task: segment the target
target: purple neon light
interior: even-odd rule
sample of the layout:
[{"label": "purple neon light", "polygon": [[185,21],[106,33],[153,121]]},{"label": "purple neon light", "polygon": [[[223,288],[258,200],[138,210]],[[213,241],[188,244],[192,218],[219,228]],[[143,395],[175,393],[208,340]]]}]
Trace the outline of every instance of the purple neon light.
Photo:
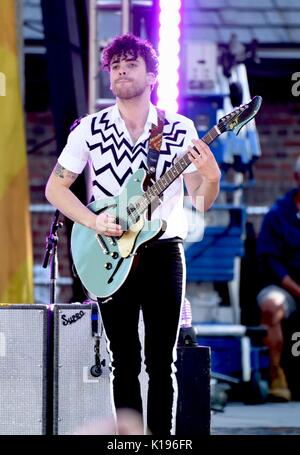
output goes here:
[{"label": "purple neon light", "polygon": [[181,0],[160,0],[160,7],[159,22],[160,26],[159,31],[159,42],[158,46],[159,62],[159,69],[157,95],[158,97],[157,105],[161,108],[177,112],[178,110],[178,104],[177,100],[179,95],[178,85],[179,81],[179,69],[180,61],[179,57],[180,47],[180,28],[181,16],[180,12],[181,4]]}]

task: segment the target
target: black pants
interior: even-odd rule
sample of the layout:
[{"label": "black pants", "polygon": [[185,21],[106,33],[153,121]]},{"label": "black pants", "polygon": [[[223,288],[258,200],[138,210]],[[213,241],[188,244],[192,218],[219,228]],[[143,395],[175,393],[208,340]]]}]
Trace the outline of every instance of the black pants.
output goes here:
[{"label": "black pants", "polygon": [[142,401],[138,376],[141,370],[141,346],[138,333],[139,310],[142,309],[145,328],[145,358],[146,370],[149,376],[147,415],[147,424],[152,434],[170,435],[172,424],[172,411],[174,391],[173,382],[175,375],[171,377],[173,362],[173,352],[176,348],[185,275],[185,270],[182,245],[180,243],[159,241],[151,245],[146,245],[138,255],[138,264],[130,273],[125,283],[113,296],[112,300],[99,304],[104,326],[109,342],[109,348],[112,354],[114,403],[117,409],[125,407],[135,409],[142,413]]}]

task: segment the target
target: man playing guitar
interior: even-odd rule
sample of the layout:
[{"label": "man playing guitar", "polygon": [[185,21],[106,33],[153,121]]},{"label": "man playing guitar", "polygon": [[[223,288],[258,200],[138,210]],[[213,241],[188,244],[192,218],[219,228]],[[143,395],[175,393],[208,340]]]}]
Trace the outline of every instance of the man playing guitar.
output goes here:
[{"label": "man playing guitar", "polygon": [[[206,211],[213,203],[218,194],[221,173],[213,154],[208,146],[200,139],[192,121],[182,115],[165,111],[162,142],[156,170],[156,180],[187,152],[191,163],[185,170],[165,191],[160,205],[153,211],[151,219],[159,218],[166,221],[166,228],[159,239],[145,243],[136,253],[137,264],[130,272],[123,285],[110,298],[98,299],[112,360],[114,401],[116,409],[129,408],[142,412],[142,402],[138,377],[141,367],[141,347],[138,334],[139,313],[142,309],[145,328],[145,360],[149,381],[147,405],[147,423],[151,434],[170,435],[175,418],[172,413],[176,381],[173,368],[175,358],[181,308],[185,295],[185,266],[182,242],[187,233],[187,224],[183,208],[184,183],[196,209]],[[158,71],[158,59],[153,47],[146,41],[129,34],[117,37],[104,49],[102,57],[103,68],[109,71],[111,89],[116,98],[115,105],[83,118],[70,134],[68,140],[48,181],[46,189],[46,198],[67,217],[94,232],[103,239],[115,241],[122,238],[125,229],[114,215],[105,210],[97,214],[85,207],[69,188],[88,162],[90,166],[94,199],[98,200],[119,194],[135,171],[141,168],[147,169],[147,156],[151,128],[158,123],[158,113],[150,101],[151,90],[155,84]]]}]

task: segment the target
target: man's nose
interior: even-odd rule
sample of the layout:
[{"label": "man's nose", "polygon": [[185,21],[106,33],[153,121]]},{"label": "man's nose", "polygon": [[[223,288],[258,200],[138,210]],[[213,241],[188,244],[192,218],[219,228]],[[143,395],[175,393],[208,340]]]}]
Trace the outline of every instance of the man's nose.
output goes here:
[{"label": "man's nose", "polygon": [[124,68],[120,69],[119,70],[119,75],[125,75],[126,73],[126,69]]}]

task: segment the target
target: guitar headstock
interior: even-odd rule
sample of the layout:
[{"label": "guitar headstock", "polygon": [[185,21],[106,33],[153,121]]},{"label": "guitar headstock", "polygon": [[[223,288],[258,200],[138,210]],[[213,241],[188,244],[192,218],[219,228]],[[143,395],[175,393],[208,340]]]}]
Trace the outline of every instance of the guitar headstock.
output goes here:
[{"label": "guitar headstock", "polygon": [[230,113],[220,119],[218,123],[218,127],[221,133],[227,131],[234,131],[237,136],[242,127],[252,119],[253,119],[259,110],[261,106],[262,101],[262,97],[256,95],[250,102],[242,105]]}]

